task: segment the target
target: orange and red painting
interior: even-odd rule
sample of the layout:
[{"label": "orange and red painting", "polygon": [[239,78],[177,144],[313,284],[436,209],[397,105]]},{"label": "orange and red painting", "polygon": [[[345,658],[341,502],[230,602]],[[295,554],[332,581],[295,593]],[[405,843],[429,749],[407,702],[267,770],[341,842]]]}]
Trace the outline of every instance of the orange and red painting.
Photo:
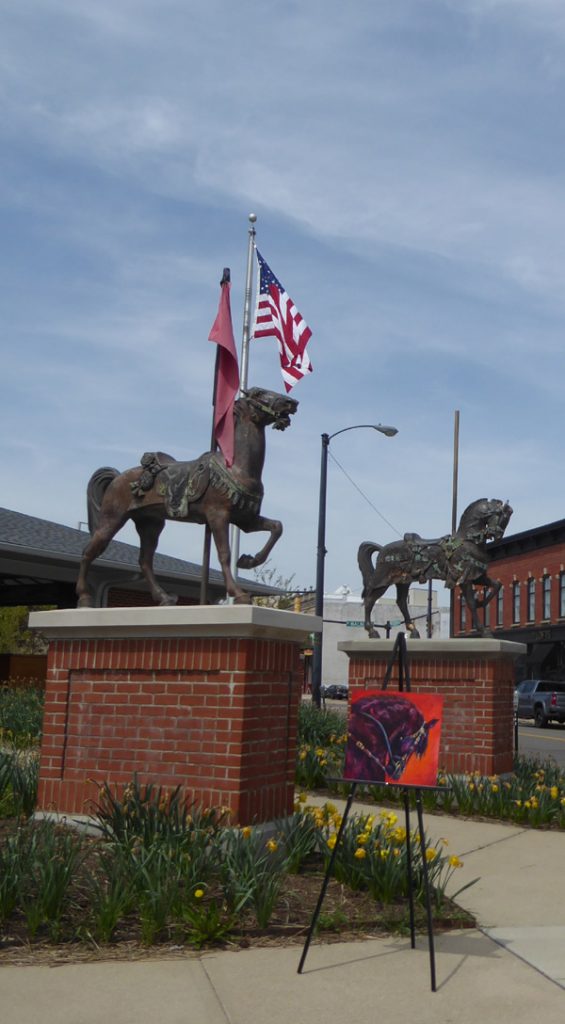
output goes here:
[{"label": "orange and red painting", "polygon": [[418,694],[386,690],[367,690],[360,693],[351,703],[348,724],[348,740],[346,750],[344,778],[351,781],[419,786],[434,786],[437,782],[440,736],[444,699],[434,694]]}]

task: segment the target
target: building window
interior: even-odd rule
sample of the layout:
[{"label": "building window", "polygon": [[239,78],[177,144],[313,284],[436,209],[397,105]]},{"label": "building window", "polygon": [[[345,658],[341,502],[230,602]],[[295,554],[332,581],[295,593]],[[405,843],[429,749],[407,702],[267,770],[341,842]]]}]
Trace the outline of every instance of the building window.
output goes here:
[{"label": "building window", "polygon": [[565,617],[565,573],[561,571],[559,579],[559,613],[560,617]]},{"label": "building window", "polygon": [[513,605],[512,609],[513,615],[512,620],[514,624],[520,623],[520,584],[518,581],[514,581],[512,585],[512,591]]},{"label": "building window", "polygon": [[467,614],[466,616],[467,608],[466,603],[463,594],[461,594],[460,601],[460,627],[462,632],[466,629],[467,621]]},{"label": "building window", "polygon": [[[488,629],[490,626],[490,616],[491,606],[490,602],[484,604],[484,626]],[[483,591],[483,599],[485,600],[488,593],[489,588],[485,587]]]},{"label": "building window", "polygon": [[502,586],[501,586],[497,594],[496,599],[497,606],[496,611],[496,620],[498,626],[502,626],[504,617],[504,590]]},{"label": "building window", "polygon": [[527,582],[527,620],[531,622],[535,621],[535,579],[530,577]]},{"label": "building window", "polygon": [[551,577],[547,575],[542,578],[542,618],[545,620],[550,620],[551,616]]}]

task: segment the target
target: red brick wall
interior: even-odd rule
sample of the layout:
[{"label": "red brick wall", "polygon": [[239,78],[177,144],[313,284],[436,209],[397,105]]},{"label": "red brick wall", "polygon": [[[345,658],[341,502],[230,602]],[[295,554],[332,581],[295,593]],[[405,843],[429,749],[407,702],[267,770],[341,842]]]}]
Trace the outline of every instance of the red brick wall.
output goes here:
[{"label": "red brick wall", "polygon": [[[410,655],[411,688],[415,692],[440,694],[444,700],[444,717],[440,747],[440,768],[451,773],[462,773],[477,771],[485,776],[511,771],[513,767],[513,706],[512,699],[514,684],[513,659],[508,656],[496,657],[450,656]],[[351,700],[361,689],[380,689],[390,655],[358,654],[349,657],[349,688]],[[398,688],[393,678],[389,684],[389,690]]]},{"label": "red brick wall", "polygon": [[[555,623],[565,621],[559,614],[559,582],[561,573],[565,572],[565,544],[555,544],[528,552],[516,554],[492,562],[489,569],[490,576],[496,580],[500,580],[503,586],[504,599],[502,624],[497,623],[496,606],[496,598],[490,603],[490,624],[492,629],[502,628],[506,630],[534,624],[543,625],[549,621],[542,618],[542,581],[544,576],[549,575],[551,579],[551,611],[550,622]],[[527,581],[533,577],[536,583],[535,592],[536,607],[534,620],[528,620]],[[514,581],[520,581],[520,623],[513,623],[513,599],[512,585]],[[466,629],[462,632],[460,618],[460,591],[456,590],[457,600],[455,622],[458,633],[470,632],[471,624],[470,614],[468,609]],[[479,611],[481,619],[483,613]]]},{"label": "red brick wall", "polygon": [[38,807],[65,813],[88,813],[99,792],[96,785],[106,781],[119,790],[137,773],[139,780],[171,788],[180,784],[188,797],[206,806],[229,806],[235,822],[265,821],[292,811],[296,746],[297,715],[302,673],[297,643],[251,639],[178,639],[56,641],[50,645]]}]

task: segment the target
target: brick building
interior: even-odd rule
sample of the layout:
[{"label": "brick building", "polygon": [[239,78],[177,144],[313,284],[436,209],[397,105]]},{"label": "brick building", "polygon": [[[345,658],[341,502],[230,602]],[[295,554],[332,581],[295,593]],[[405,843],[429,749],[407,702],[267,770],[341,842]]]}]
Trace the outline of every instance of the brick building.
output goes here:
[{"label": "brick building", "polygon": [[[556,677],[565,678],[565,518],[558,521],[507,537],[489,546],[491,560],[490,575],[503,583],[498,595],[481,613],[485,626],[490,628],[496,638],[514,640],[527,644],[527,655],[517,663],[517,678]],[[454,636],[464,636],[470,631],[470,614],[458,589],[454,619]]]}]

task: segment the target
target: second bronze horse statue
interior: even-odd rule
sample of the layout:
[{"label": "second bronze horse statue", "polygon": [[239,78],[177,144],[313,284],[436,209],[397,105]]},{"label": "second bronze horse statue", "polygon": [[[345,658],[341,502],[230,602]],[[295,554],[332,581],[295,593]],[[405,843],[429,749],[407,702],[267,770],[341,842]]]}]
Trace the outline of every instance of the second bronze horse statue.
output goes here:
[{"label": "second bronze horse statue", "polygon": [[[472,617],[473,631],[483,635],[485,631],[479,622],[477,609],[489,603],[499,591],[501,584],[488,576],[487,569],[489,561],[488,542],[502,538],[513,511],[508,503],[493,499],[479,499],[467,507],[462,516],[456,533],[433,540],[427,540],[414,533],[406,533],[403,540],[382,546],[371,542],[363,542],[358,549],[358,563],[363,577],[364,625],[370,637],[379,637],[378,631],[371,621],[371,613],[375,603],[391,585],[396,584],[398,606],[411,636],[417,638],[420,634],[411,620],[408,608],[409,585],[414,582],[423,583],[432,579],[444,580],[449,590],[460,586]],[[482,599],[477,600],[474,591],[474,584],[488,588]],[[372,560],[374,552],[378,552],[375,565]]]},{"label": "second bronze horse statue", "polygon": [[153,560],[159,537],[167,519],[208,525],[214,539],[228,594],[238,603],[249,603],[250,598],[233,577],[230,566],[229,525],[233,523],[245,533],[267,531],[270,535],[263,548],[255,555],[241,555],[237,567],[248,569],[264,563],[282,532],[282,524],[277,520],[265,518],[260,512],[264,492],[261,479],[265,455],[265,428],[270,425],[279,430],[286,430],[298,406],[297,401],[277,393],[259,388],[251,388],[234,403],[235,435],[235,450],[233,465],[228,469],[220,452],[207,452],[192,462],[179,462],[162,452],[151,452],[144,455],[139,466],[124,472],[108,467],[97,470],[90,479],[87,490],[88,518],[91,540],[84,549],[76,589],[79,607],[91,607],[92,599],[87,582],[88,571],[93,560],[101,555],[117,532],[132,519],[140,537],[140,568],[148,583],[152,597],[159,605],[175,603],[157,582],[153,569]]}]

